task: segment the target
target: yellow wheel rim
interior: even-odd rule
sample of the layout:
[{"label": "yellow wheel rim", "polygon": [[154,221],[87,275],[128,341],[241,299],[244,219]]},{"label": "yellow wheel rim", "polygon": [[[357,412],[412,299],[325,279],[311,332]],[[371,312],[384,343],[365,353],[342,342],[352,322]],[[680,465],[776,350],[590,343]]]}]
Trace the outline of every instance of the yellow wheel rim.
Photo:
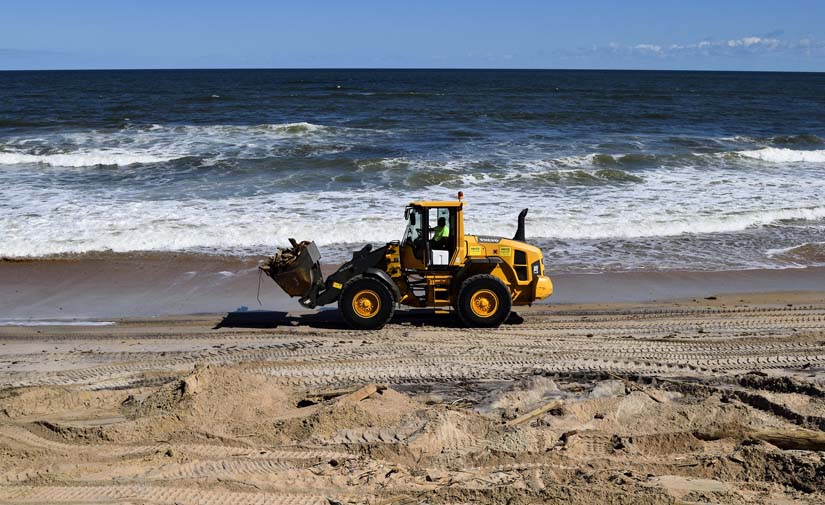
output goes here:
[{"label": "yellow wheel rim", "polygon": [[497,295],[493,292],[486,289],[477,291],[473,294],[470,300],[470,306],[473,313],[477,316],[484,318],[489,317],[496,313],[499,305],[499,300]]},{"label": "yellow wheel rim", "polygon": [[380,311],[381,303],[379,295],[375,291],[365,289],[357,292],[353,298],[352,303],[353,310],[359,317],[366,318],[372,318]]}]

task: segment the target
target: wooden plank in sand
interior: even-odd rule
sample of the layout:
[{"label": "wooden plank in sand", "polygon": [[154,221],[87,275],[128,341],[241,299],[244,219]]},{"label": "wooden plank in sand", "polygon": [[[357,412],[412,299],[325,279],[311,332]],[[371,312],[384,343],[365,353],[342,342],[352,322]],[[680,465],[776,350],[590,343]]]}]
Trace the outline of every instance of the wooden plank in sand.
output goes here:
[{"label": "wooden plank in sand", "polygon": [[379,386],[373,383],[370,383],[355,391],[340,398],[339,401],[343,402],[347,402],[356,403],[376,393],[376,392],[385,390],[387,388],[384,386]]},{"label": "wooden plank in sand", "polygon": [[525,414],[507,422],[506,426],[515,426],[523,424],[548,412],[563,405],[563,400],[558,400],[558,399],[550,402]]}]

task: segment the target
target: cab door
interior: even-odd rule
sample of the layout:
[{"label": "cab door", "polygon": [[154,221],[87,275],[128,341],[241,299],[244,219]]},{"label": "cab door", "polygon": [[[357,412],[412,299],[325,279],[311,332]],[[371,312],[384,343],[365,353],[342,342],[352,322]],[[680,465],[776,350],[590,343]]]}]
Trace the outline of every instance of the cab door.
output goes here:
[{"label": "cab door", "polygon": [[407,223],[401,243],[401,267],[407,269],[424,270],[428,261],[428,254],[427,219],[428,215],[422,207],[414,206],[409,206],[405,211],[405,218]]},{"label": "cab door", "polygon": [[[429,265],[436,267],[441,266],[446,266],[452,264],[456,248],[456,209],[449,207],[436,207],[428,209],[428,237],[429,253],[427,256]],[[446,229],[446,235],[440,240],[436,240],[436,235],[441,226],[443,222]]]}]

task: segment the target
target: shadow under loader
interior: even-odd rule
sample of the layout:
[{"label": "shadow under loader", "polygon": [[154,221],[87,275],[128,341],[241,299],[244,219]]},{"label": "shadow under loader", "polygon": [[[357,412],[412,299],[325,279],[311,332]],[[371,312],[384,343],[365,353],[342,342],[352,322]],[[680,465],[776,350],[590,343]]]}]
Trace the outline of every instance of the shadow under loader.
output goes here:
[{"label": "shadow under loader", "polygon": [[[314,313],[292,315],[283,311],[262,311],[242,311],[230,312],[212,329],[231,328],[256,328],[263,329],[287,326],[307,326],[315,328],[332,329],[345,329],[349,327],[337,310],[324,310]],[[460,328],[464,326],[455,313],[441,313],[422,309],[395,312],[391,323],[416,327],[423,327]],[[517,312],[511,312],[503,324],[510,325],[517,325],[523,323],[523,318]]]}]

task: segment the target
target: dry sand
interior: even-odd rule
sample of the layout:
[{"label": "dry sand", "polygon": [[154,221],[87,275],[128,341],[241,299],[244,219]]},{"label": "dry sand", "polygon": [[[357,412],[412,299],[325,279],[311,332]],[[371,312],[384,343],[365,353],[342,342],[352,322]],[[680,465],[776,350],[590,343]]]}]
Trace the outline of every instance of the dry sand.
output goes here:
[{"label": "dry sand", "polygon": [[825,503],[825,441],[825,293],[801,292],[691,298],[668,302],[554,306],[522,310],[498,330],[462,330],[451,315],[403,311],[381,332],[360,332],[344,329],[333,312],[298,316],[269,312],[117,320],[114,326],[0,326],[0,503],[240,503],[433,503]]}]

